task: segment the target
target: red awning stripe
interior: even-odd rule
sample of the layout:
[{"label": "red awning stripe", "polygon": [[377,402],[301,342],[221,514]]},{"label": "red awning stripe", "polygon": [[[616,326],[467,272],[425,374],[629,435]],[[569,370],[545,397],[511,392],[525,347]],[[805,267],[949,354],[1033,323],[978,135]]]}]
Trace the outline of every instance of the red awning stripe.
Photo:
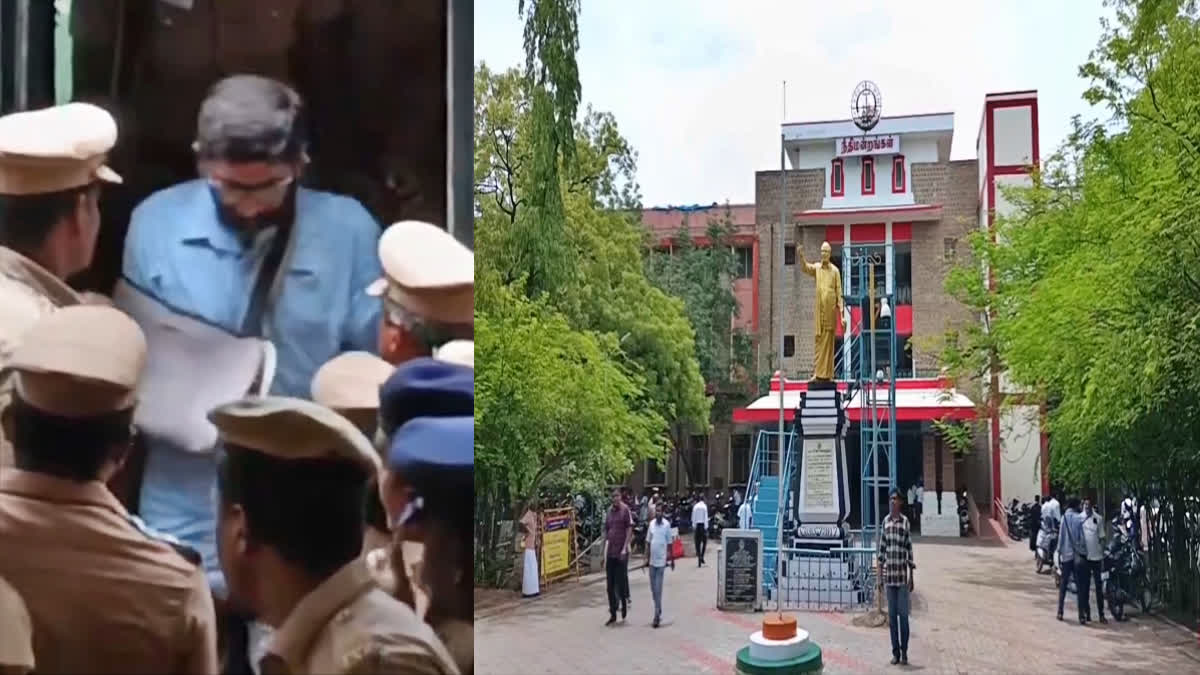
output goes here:
[{"label": "red awning stripe", "polygon": [[[973,407],[938,407],[920,407],[898,408],[895,416],[897,422],[922,422],[940,420],[967,420],[976,418],[978,412]],[[733,422],[741,424],[761,424],[778,423],[779,410],[750,410],[746,408],[738,408],[733,411]],[[861,407],[856,406],[847,409],[847,418],[852,422],[860,422],[863,416]],[[791,422],[794,417],[794,410],[784,410],[785,422]],[[880,414],[881,420],[886,415]]]}]

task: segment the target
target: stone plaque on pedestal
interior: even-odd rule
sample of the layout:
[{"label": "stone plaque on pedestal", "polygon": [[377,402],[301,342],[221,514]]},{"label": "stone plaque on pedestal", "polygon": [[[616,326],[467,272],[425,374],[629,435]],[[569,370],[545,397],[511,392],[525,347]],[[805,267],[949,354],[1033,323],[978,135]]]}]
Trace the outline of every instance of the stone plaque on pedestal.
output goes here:
[{"label": "stone plaque on pedestal", "polygon": [[762,609],[762,555],[763,549],[762,534],[761,530],[723,529],[721,535],[722,546],[718,569],[718,597],[717,604],[719,609],[734,609],[757,611]]},{"label": "stone plaque on pedestal", "polygon": [[818,389],[803,393],[797,413],[802,439],[800,458],[799,482],[795,496],[795,514],[798,522],[797,535],[801,540],[824,539],[841,539],[843,525],[849,513],[849,489],[844,442],[846,423],[841,393],[833,389]]}]

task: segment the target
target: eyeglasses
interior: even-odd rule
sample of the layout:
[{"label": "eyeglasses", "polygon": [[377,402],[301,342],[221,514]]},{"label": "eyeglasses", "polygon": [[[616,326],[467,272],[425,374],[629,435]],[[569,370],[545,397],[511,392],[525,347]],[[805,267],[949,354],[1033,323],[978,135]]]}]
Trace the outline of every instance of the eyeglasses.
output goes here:
[{"label": "eyeglasses", "polygon": [[262,203],[276,204],[285,197],[288,189],[295,180],[295,176],[287,176],[257,185],[245,185],[211,176],[207,179],[210,185],[219,195],[222,200],[227,203],[239,203],[247,201]]}]

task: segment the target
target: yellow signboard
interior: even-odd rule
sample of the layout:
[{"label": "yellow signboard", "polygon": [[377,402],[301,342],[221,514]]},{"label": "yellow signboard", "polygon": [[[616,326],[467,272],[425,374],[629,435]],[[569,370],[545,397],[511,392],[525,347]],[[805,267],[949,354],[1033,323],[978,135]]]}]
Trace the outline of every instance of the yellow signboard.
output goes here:
[{"label": "yellow signboard", "polygon": [[568,510],[557,510],[553,512],[545,512],[543,519],[542,552],[542,575],[549,580],[570,571],[571,543],[573,528],[573,513]]}]

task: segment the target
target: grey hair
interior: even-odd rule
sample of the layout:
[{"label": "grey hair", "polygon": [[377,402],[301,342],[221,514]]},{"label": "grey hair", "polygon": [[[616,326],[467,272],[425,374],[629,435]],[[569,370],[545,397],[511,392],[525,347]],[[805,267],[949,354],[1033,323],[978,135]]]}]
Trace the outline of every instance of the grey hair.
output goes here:
[{"label": "grey hair", "polygon": [[236,75],[220,80],[210,89],[198,115],[195,149],[199,157],[206,159],[220,159],[239,162],[276,161],[296,161],[303,158],[307,149],[302,99],[296,91],[282,82],[255,75]]},{"label": "grey hair", "polygon": [[402,328],[410,334],[419,338],[426,348],[435,349],[454,339],[466,339],[469,332],[473,338],[472,324],[450,324],[435,322],[408,310],[385,297],[384,302],[384,319],[388,324]]}]

